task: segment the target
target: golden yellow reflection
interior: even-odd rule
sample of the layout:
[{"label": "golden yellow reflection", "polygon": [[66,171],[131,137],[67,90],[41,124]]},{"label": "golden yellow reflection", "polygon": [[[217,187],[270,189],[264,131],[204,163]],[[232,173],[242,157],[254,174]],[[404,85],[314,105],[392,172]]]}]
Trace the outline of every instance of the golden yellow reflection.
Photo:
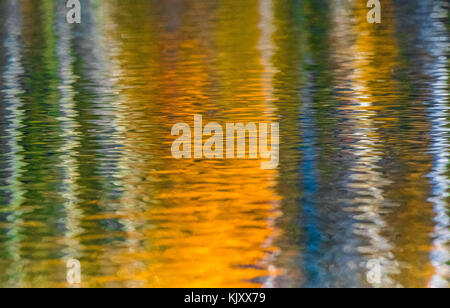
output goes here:
[{"label": "golden yellow reflection", "polygon": [[[132,281],[136,286],[157,287],[224,287],[228,286],[247,287],[262,285],[277,271],[269,263],[276,250],[271,240],[277,233],[273,223],[279,198],[275,191],[276,171],[261,170],[259,161],[245,160],[176,160],[170,157],[170,148],[174,139],[170,136],[171,126],[183,121],[193,126],[193,115],[202,114],[205,122],[267,122],[272,120],[264,89],[270,81],[261,62],[258,41],[261,31],[259,27],[261,16],[258,1],[228,1],[217,4],[207,4],[203,1],[182,2],[190,9],[179,10],[165,2],[155,3],[134,2],[127,5],[127,10],[138,13],[131,15],[121,15],[120,3],[112,1],[104,5],[114,27],[107,30],[107,38],[119,46],[111,55],[118,77],[117,83],[122,110],[126,113],[123,168],[132,172],[124,175],[123,183],[128,188],[122,200],[121,219],[127,227],[127,248],[111,254],[113,262],[127,264],[112,276],[90,281],[92,285],[118,281]],[[148,10],[161,12],[148,20]],[[216,13],[221,22],[214,23],[211,16]],[[131,37],[124,42],[118,43],[121,37]],[[234,18],[235,13],[242,14],[245,18]]]}]

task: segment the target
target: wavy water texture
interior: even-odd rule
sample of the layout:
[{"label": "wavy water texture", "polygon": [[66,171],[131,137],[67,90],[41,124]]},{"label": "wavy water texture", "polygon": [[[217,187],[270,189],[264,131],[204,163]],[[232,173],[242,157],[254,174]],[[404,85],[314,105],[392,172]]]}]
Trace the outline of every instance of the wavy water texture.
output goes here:
[{"label": "wavy water texture", "polygon": [[[450,287],[450,211],[449,58],[450,52],[448,2],[440,0],[382,0],[382,24],[368,24],[365,0],[184,0],[84,0],[80,25],[68,25],[64,0],[0,0],[0,287],[68,287],[66,262],[71,258],[81,261],[82,287]],[[204,123],[275,122],[280,123],[280,162],[277,170],[261,170],[259,160],[175,160],[171,155],[172,125],[183,122],[193,126],[196,114],[202,114]],[[378,279],[373,280],[374,262],[378,265]]]}]

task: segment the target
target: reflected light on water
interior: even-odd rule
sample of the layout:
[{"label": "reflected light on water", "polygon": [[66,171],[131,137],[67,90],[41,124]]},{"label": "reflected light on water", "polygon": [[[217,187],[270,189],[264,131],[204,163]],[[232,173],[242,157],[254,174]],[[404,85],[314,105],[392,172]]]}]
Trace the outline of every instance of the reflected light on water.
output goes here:
[{"label": "reflected light on water", "polygon": [[[81,25],[67,25],[63,0],[22,1],[6,0],[0,2],[0,158],[0,287],[67,287],[66,260],[80,260],[83,287],[448,287],[449,279],[449,62],[449,26],[436,0],[383,0],[382,24],[367,24],[365,1],[297,0],[231,0],[223,1],[187,0],[85,1]],[[204,123],[280,122],[280,164],[277,170],[262,170],[257,160],[175,160],[171,155],[171,126],[182,121],[193,127],[194,115],[202,115]],[[380,267],[381,280],[368,281],[374,260]]]}]

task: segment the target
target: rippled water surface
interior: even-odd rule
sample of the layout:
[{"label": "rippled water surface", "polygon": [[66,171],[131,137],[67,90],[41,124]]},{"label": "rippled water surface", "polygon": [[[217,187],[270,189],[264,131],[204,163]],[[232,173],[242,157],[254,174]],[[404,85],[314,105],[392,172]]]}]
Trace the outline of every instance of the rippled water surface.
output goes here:
[{"label": "rippled water surface", "polygon": [[[439,0],[382,0],[382,24],[367,24],[365,0],[189,0],[83,1],[81,25],[68,25],[64,0],[0,0],[0,287],[66,287],[66,260],[73,258],[81,261],[83,287],[448,287],[450,279],[449,263],[450,166],[449,31],[448,2]],[[193,114],[202,114],[205,122],[280,122],[280,164],[277,170],[261,170],[259,160],[177,160],[171,157],[171,127],[178,122],[193,124]],[[380,265],[379,279],[370,279],[373,261]]]}]

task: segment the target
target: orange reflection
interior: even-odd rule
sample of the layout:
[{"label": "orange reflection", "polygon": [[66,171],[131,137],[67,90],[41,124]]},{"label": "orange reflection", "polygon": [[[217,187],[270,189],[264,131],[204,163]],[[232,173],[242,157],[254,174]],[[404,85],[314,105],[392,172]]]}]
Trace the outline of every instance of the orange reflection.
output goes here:
[{"label": "orange reflection", "polygon": [[[204,122],[252,122],[271,121],[272,117],[268,112],[263,80],[264,68],[261,64],[258,48],[260,14],[258,1],[225,1],[218,5],[201,1],[183,1],[137,2],[127,3],[127,11],[133,14],[124,15],[119,2],[111,1],[102,5],[116,27],[107,29],[107,38],[119,47],[110,55],[116,66],[122,108],[125,154],[122,163],[124,169],[132,171],[123,176],[127,191],[122,199],[121,220],[127,227],[127,248],[111,254],[112,262],[123,265],[114,276],[95,279],[90,284],[113,283],[117,281],[130,281],[131,285],[150,287],[253,287],[261,285],[276,272],[270,265],[269,259],[277,249],[270,242],[277,232],[273,224],[279,198],[274,191],[276,171],[260,170],[260,161],[244,160],[175,160],[170,157],[170,148],[174,138],[169,135],[173,124],[184,121],[193,127],[193,115],[204,114]],[[157,11],[154,19],[149,18],[148,11]],[[235,13],[241,14],[246,18],[236,18]],[[213,17],[216,13],[219,18],[218,24]]]}]

